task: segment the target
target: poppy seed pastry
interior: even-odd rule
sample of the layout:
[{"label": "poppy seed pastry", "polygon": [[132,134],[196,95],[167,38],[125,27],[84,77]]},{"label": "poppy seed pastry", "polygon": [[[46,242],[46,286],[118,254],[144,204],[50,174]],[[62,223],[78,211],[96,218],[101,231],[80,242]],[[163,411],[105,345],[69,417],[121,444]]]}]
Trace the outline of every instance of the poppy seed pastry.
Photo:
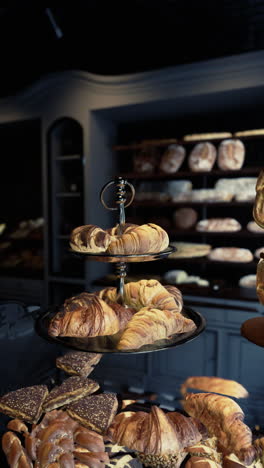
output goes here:
[{"label": "poppy seed pastry", "polygon": [[103,354],[95,353],[88,353],[80,351],[71,351],[62,356],[56,358],[56,367],[57,367],[63,370],[67,373],[71,375],[79,375],[83,377],[87,377],[94,369],[93,365],[96,365],[100,360]]},{"label": "poppy seed pastry", "polygon": [[90,394],[95,392],[99,388],[99,384],[93,380],[77,376],[72,376],[67,379],[59,386],[54,387],[50,392],[45,401],[43,405],[43,408],[46,412],[71,403],[80,399]]},{"label": "poppy seed pastry", "polygon": [[30,387],[26,387],[10,392],[6,394],[0,398],[0,412],[1,412],[13,418],[18,418],[24,421],[31,423],[37,423],[43,411],[42,407],[43,403],[46,398],[48,394],[48,388],[44,385],[37,385]]},{"label": "poppy seed pastry", "polygon": [[118,407],[118,401],[115,393],[104,393],[97,395],[93,396],[89,396],[81,399],[77,402],[70,405],[67,409],[67,411],[71,418],[77,421],[84,426],[97,432],[104,434],[107,430],[111,423],[117,411]]}]

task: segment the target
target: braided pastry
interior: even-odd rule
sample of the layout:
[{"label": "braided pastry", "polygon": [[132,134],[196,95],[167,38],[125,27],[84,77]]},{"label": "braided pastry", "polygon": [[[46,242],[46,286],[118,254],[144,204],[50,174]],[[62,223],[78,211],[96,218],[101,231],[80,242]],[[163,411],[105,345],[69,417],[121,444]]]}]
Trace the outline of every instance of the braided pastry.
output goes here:
[{"label": "braided pastry", "polygon": [[11,468],[33,468],[33,465],[30,459],[22,445],[19,439],[13,432],[9,431],[4,434],[2,438],[2,448],[7,458],[8,463]]}]

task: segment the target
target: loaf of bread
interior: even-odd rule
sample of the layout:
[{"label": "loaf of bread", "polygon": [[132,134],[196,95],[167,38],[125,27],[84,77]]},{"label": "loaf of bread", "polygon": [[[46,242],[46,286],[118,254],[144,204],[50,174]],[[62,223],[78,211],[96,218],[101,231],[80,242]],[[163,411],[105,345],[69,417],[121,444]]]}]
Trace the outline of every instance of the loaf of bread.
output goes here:
[{"label": "loaf of bread", "polygon": [[163,154],[160,161],[159,167],[160,171],[161,171],[168,174],[172,174],[178,171],[178,170],[181,166],[185,158],[186,152],[185,148],[183,146],[173,144],[175,145],[170,145],[167,149]]},{"label": "loaf of bread", "polygon": [[175,202],[217,202],[223,201],[227,202],[232,200],[233,194],[227,191],[215,189],[195,189],[190,192],[178,193],[175,194],[172,199]]},{"label": "loaf of bread", "polygon": [[221,142],[218,149],[217,161],[218,167],[222,170],[240,170],[243,165],[245,157],[245,147],[242,141],[238,139],[228,139]]},{"label": "loaf of bread", "polygon": [[255,290],[256,288],[256,274],[248,274],[250,275],[246,275],[240,278],[239,282],[239,286],[242,287],[251,288]]},{"label": "loaf of bread", "polygon": [[259,247],[261,248],[256,249],[254,253],[254,257],[257,257],[255,258],[260,259],[261,255],[262,252],[264,255],[264,247]]},{"label": "loaf of bread", "polygon": [[178,229],[189,229],[193,227],[196,223],[198,218],[198,213],[192,208],[178,208],[173,214],[173,220],[174,226]]},{"label": "loaf of bread", "polygon": [[209,142],[203,142],[205,143],[200,143],[196,145],[192,150],[189,155],[188,162],[189,168],[193,171],[211,171],[216,159],[216,154],[217,154],[215,146]]},{"label": "loaf of bread", "polygon": [[264,129],[250,129],[252,130],[247,130],[235,132],[235,137],[253,136],[255,136],[264,135]]},{"label": "loaf of bread", "polygon": [[247,225],[247,230],[251,232],[256,233],[264,234],[264,226],[262,227],[258,225],[255,221],[250,221]]},{"label": "loaf of bread", "polygon": [[157,150],[154,146],[146,146],[134,154],[133,159],[133,168],[135,172],[140,173],[153,173],[155,170],[158,164],[159,158],[159,154]]},{"label": "loaf of bread", "polygon": [[257,177],[237,177],[235,178],[221,178],[216,181],[215,186],[215,190],[223,190],[232,193],[236,199],[242,200],[244,195],[245,199],[255,197],[255,189],[257,181]]},{"label": "loaf of bread", "polygon": [[213,249],[208,255],[208,259],[216,261],[237,262],[251,262],[253,259],[253,255],[250,250],[244,248],[230,247],[221,247]]},{"label": "loaf of bread", "polygon": [[240,223],[236,220],[232,218],[210,218],[212,219],[207,219],[199,221],[196,226],[196,230],[202,232],[235,232],[241,230],[242,227]]}]

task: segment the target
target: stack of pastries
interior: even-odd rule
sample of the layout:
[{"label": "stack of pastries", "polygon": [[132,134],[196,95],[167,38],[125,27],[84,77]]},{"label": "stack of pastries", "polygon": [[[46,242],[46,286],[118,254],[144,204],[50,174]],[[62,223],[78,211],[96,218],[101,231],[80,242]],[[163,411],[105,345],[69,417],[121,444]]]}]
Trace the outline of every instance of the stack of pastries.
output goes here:
[{"label": "stack of pastries", "polygon": [[140,348],[145,345],[151,344],[158,340],[168,339],[175,334],[193,331],[196,327],[195,323],[182,314],[183,302],[181,292],[174,286],[163,286],[156,280],[139,280],[141,281],[127,283],[124,288],[124,298],[126,306],[119,304],[120,298],[116,288],[107,288],[92,294],[84,292],[79,295],[66,300],[63,306],[50,322],[49,327],[49,336],[66,336],[82,338],[101,336],[117,335],[117,350],[132,350]]}]

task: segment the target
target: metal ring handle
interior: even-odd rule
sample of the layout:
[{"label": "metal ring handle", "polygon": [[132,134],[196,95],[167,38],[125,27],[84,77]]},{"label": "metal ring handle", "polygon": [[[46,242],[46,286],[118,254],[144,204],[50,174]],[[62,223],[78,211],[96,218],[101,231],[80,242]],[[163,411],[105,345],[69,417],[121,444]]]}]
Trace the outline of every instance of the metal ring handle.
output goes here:
[{"label": "metal ring handle", "polygon": [[[109,207],[105,202],[103,196],[107,188],[112,185],[117,183],[117,182],[113,180],[104,185],[100,193],[100,200],[102,204],[106,209],[111,210],[117,210],[120,208],[118,207]],[[135,194],[135,190],[133,185],[130,183],[126,181],[125,180],[124,185],[128,185],[132,193],[131,194],[131,198],[127,204],[123,206],[126,207],[130,206],[134,199]]]}]

